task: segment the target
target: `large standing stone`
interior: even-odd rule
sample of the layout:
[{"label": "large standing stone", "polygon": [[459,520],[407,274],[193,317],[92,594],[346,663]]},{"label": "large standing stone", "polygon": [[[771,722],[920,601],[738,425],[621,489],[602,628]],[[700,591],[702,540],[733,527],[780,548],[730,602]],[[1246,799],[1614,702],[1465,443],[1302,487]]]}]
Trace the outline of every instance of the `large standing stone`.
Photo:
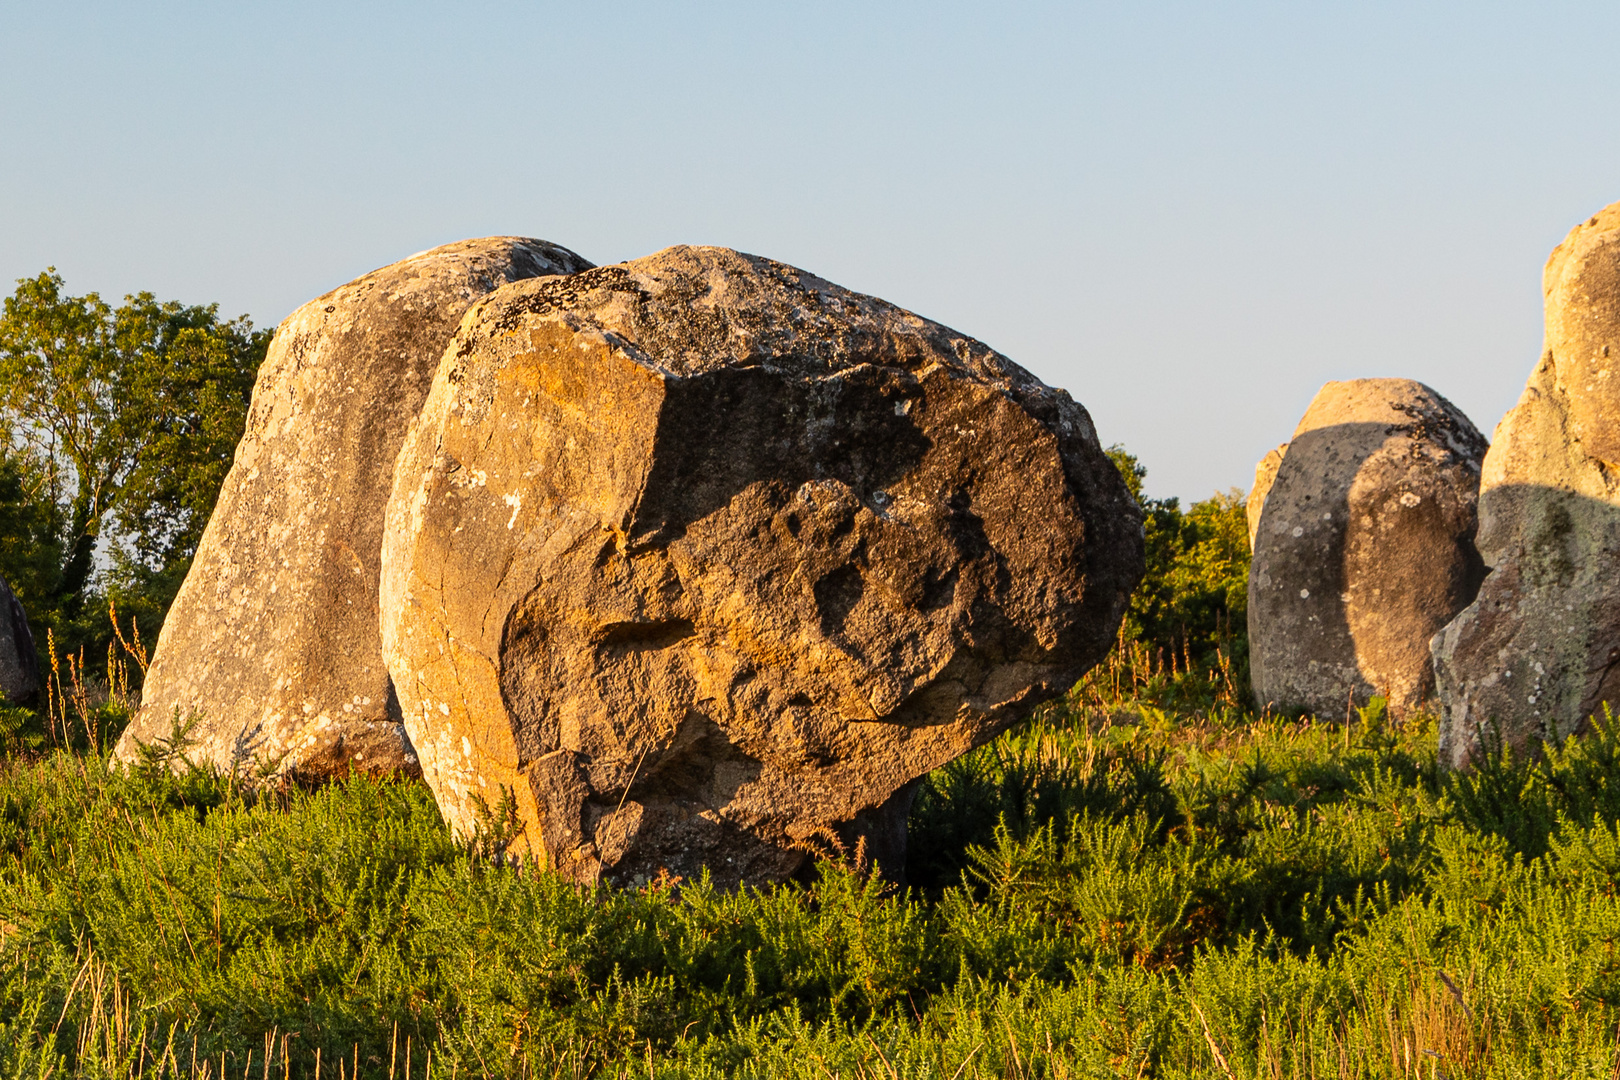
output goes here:
[{"label": "large standing stone", "polygon": [[476,828],[483,809],[511,796],[526,831],[515,844],[578,880],[711,872],[722,883],[770,881],[793,872],[808,851],[860,844],[891,876],[900,874],[912,781],[996,734],[1069,685],[1106,653],[1143,566],[1141,517],[1081,407],[984,345],[942,326],[782,264],[720,248],[681,248],[568,278],[514,283],[469,311],[399,459],[383,558],[383,642],[412,739],[445,817],[464,834]]},{"label": "large standing stone", "polygon": [[1486,441],[1458,409],[1426,385],[1401,378],[1329,382],[1315,397],[1277,464],[1256,529],[1249,584],[1248,619],[1253,686],[1259,702],[1334,717],[1380,693],[1397,716],[1418,706],[1433,692],[1429,639],[1475,596],[1484,570],[1474,546],[1477,488]]},{"label": "large standing stone", "polygon": [[40,688],[36,648],[22,605],[3,578],[0,578],[0,701],[19,703],[31,699]]},{"label": "large standing stone", "polygon": [[464,311],[478,298],[510,280],[578,271],[591,264],[545,241],[500,237],[449,244],[370,273],[303,306],[280,325],[257,379],[247,427],[189,574],[167,616],[144,687],[143,707],[117,747],[121,758],[134,758],[137,744],[167,735],[173,713],[201,715],[191,759],[229,769],[245,758],[315,778],[355,769],[376,773],[416,768],[382,659],[378,627],[377,578],[385,507],[397,454],[408,425],[419,412],[439,360]]},{"label": "large standing stone", "polygon": [[1440,758],[1452,766],[1465,766],[1499,739],[1520,753],[1579,730],[1604,703],[1620,704],[1620,203],[1576,227],[1553,252],[1544,270],[1545,350],[1518,403],[1500,423],[1485,461],[1480,498],[1479,548],[1490,572],[1476,600],[1433,641],[1442,711]]}]

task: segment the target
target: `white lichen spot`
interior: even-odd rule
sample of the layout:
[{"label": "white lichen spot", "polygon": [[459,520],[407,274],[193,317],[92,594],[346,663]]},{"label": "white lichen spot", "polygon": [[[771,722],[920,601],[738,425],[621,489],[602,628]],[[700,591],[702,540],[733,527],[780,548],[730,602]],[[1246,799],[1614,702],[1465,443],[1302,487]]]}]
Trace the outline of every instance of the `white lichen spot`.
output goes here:
[{"label": "white lichen spot", "polygon": [[440,702],[438,706],[440,712],[444,715],[449,715],[451,710],[448,702]]},{"label": "white lichen spot", "polygon": [[1415,493],[1411,492],[1405,492],[1399,497],[1399,501],[1402,506],[1408,508],[1412,508],[1418,506],[1421,501],[1421,497]]},{"label": "white lichen spot", "polygon": [[1310,594],[1308,589],[1302,588],[1299,593],[1300,599],[1309,599]]},{"label": "white lichen spot", "polygon": [[522,498],[520,493],[514,492],[504,496],[504,502],[513,509],[506,526],[509,531],[514,527],[516,519],[521,509]]},{"label": "white lichen spot", "polygon": [[470,758],[472,749],[470,739],[464,735],[461,740],[462,746],[462,751],[464,756]]},{"label": "white lichen spot", "polygon": [[1304,532],[1303,527],[1297,526],[1292,530],[1291,535],[1296,538],[1302,537]]}]

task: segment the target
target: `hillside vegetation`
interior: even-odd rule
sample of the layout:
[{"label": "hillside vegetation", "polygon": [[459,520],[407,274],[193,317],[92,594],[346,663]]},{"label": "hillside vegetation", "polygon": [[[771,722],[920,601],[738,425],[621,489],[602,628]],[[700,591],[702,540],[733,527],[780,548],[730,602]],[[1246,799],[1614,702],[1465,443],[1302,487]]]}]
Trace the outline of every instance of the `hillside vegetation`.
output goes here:
[{"label": "hillside vegetation", "polygon": [[814,883],[727,895],[700,881],[660,881],[638,890],[582,889],[452,840],[423,785],[357,780],[314,791],[262,789],[208,773],[110,769],[80,729],[80,747],[12,757],[0,773],[0,1075],[420,1076],[491,1075],[926,1077],[1609,1076],[1615,1066],[1620,934],[1620,724],[1610,721],[1532,765],[1499,759],[1467,778],[1436,770],[1432,727],[1390,728],[1370,709],[1349,725],[1255,717],[1219,703],[1189,717],[1136,696],[1103,700],[1113,684],[1165,686],[1163,674],[1123,671],[1128,651],[1034,723],[930,776],[913,812],[912,889],[898,892],[848,859],[820,863]]}]

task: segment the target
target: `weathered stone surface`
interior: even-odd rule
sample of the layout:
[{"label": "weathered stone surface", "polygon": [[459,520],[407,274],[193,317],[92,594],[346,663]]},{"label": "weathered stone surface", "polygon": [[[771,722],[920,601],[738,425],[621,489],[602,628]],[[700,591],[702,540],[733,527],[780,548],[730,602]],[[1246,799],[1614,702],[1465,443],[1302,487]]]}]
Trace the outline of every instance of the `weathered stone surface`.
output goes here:
[{"label": "weathered stone surface", "polygon": [[1254,483],[1246,502],[1246,515],[1250,545],[1253,549],[1267,495],[1275,479],[1276,474],[1287,451],[1289,444],[1285,443],[1268,452],[1256,466]]},{"label": "weathered stone surface", "polygon": [[720,883],[772,881],[794,872],[810,849],[860,843],[888,875],[902,873],[905,815],[915,778],[987,740],[1069,685],[1106,653],[1143,565],[1141,514],[1100,447],[1085,409],[980,343],[880,301],[769,260],[714,248],[677,248],[625,264],[503,288],[468,312],[399,459],[383,556],[383,643],[410,734],[445,817],[464,833],[509,790],[526,829],[515,845],[579,880],[712,872]]},{"label": "weathered stone surface", "polygon": [[1439,754],[1450,766],[1465,767],[1499,738],[1520,753],[1580,730],[1604,702],[1620,705],[1620,203],[1574,229],[1551,255],[1544,272],[1545,334],[1544,353],[1518,403],[1499,424],[1483,466],[1478,547],[1490,571],[1476,600],[1434,639],[1433,650],[1442,713]]},{"label": "weathered stone surface", "polygon": [[1447,400],[1421,383],[1396,378],[1328,382],[1313,400],[1280,461],[1260,515],[1251,564],[1248,610],[1252,678],[1259,702],[1334,718],[1382,693],[1397,716],[1418,706],[1433,692],[1429,638],[1475,597],[1484,569],[1474,545],[1477,489],[1486,442],[1468,419]]},{"label": "weathered stone surface", "polygon": [[465,310],[478,298],[510,280],[582,270],[591,264],[545,241],[500,237],[449,244],[375,271],[306,304],[281,324],[258,376],[245,432],[191,569],[167,617],[145,684],[143,708],[118,745],[120,757],[134,758],[137,744],[167,735],[173,712],[201,714],[193,758],[227,768],[242,757],[314,778],[356,770],[376,773],[416,769],[383,664],[378,626],[377,580],[384,512],[400,442],[422,405],[443,351]]},{"label": "weathered stone surface", "polygon": [[3,578],[0,578],[0,700],[16,703],[28,701],[36,694],[40,687],[35,644],[22,606]]}]

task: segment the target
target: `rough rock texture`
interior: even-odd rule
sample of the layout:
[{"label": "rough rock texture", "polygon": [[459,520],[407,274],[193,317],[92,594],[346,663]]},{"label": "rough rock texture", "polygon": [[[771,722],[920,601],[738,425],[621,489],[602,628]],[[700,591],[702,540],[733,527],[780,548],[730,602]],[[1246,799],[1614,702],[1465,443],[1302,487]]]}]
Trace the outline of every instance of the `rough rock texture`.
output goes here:
[{"label": "rough rock texture", "polygon": [[514,844],[580,880],[712,872],[720,883],[771,881],[793,873],[809,851],[859,845],[890,876],[902,875],[906,814],[915,778],[990,738],[1073,682],[1106,653],[1142,567],[1142,518],[1079,405],[974,339],[779,263],[716,248],[675,248],[631,263],[503,288],[468,313],[399,460],[383,558],[383,646],[424,772],[448,821],[465,834],[509,792],[526,831]]},{"label": "rough rock texture", "polygon": [[1460,410],[1424,384],[1402,379],[1366,379],[1327,383],[1312,402],[1279,463],[1258,522],[1250,571],[1248,617],[1253,685],[1259,702],[1336,718],[1380,693],[1397,716],[1418,706],[1433,692],[1429,638],[1473,599],[1485,571],[1474,545],[1477,490],[1486,441]]},{"label": "rough rock texture", "polygon": [[1254,483],[1246,502],[1246,515],[1251,551],[1254,545],[1267,495],[1275,479],[1276,474],[1287,451],[1289,445],[1285,443],[1267,453],[1256,466]]},{"label": "rough rock texture", "polygon": [[191,569],[167,618],[145,683],[143,708],[118,745],[120,757],[133,758],[138,742],[167,735],[174,710],[201,715],[191,758],[226,768],[243,763],[319,778],[355,769],[375,773],[416,769],[382,659],[378,627],[377,580],[384,512],[399,446],[426,395],[443,352],[465,310],[479,297],[512,280],[582,270],[591,264],[545,241],[500,237],[442,246],[366,275],[305,305],[280,325],[258,376],[245,432]]},{"label": "rough rock texture", "polygon": [[1478,546],[1490,572],[1477,598],[1432,643],[1442,710],[1441,760],[1463,767],[1499,738],[1520,752],[1580,730],[1605,701],[1620,707],[1620,203],[1575,228],[1550,256],[1544,275],[1546,337],[1543,356],[1516,406],[1499,425],[1483,469]]},{"label": "rough rock texture", "polygon": [[25,702],[36,694],[40,686],[37,665],[36,647],[22,606],[3,578],[0,578],[0,700],[16,703]]}]

